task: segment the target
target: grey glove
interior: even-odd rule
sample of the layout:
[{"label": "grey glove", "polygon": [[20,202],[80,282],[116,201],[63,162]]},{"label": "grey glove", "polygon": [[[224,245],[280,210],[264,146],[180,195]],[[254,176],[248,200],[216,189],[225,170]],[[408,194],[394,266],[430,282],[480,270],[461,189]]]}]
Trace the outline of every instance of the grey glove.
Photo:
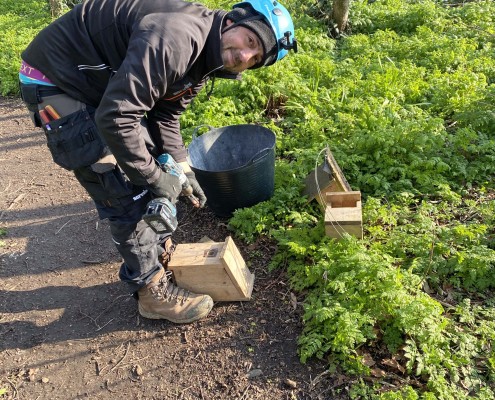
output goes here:
[{"label": "grey glove", "polygon": [[158,179],[154,183],[149,185],[151,190],[156,197],[164,197],[171,201],[174,205],[182,189],[180,181],[178,176],[168,173],[161,171]]},{"label": "grey glove", "polygon": [[200,208],[204,206],[207,200],[207,199],[200,185],[197,180],[193,171],[190,171],[185,173],[193,190],[193,195],[197,197],[199,201],[199,206]]}]

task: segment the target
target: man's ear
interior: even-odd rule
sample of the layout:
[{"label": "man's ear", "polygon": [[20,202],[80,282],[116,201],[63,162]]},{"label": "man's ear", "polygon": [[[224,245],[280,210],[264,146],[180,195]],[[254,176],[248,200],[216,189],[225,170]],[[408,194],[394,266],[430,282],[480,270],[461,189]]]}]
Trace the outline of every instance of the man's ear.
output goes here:
[{"label": "man's ear", "polygon": [[233,25],[235,23],[230,19],[226,18],[225,20],[225,24],[222,29],[222,33],[226,31],[227,30],[229,26]]}]

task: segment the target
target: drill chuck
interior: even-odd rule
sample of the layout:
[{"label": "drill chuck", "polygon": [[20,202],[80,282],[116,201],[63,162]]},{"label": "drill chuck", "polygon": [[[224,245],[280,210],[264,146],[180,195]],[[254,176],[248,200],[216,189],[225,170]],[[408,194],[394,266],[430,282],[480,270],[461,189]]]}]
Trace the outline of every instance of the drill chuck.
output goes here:
[{"label": "drill chuck", "polygon": [[183,191],[184,195],[192,194],[192,188],[190,193],[186,193],[190,188],[189,182],[184,172],[180,165],[175,162],[175,161],[169,154],[165,153],[158,156],[157,161],[160,167],[164,172],[169,173],[178,177]]}]

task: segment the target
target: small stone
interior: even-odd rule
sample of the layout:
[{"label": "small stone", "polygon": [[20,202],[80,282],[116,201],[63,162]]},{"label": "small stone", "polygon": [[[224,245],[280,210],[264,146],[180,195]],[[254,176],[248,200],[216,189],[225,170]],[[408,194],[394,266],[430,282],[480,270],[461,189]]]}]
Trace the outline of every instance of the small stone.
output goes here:
[{"label": "small stone", "polygon": [[48,383],[49,383],[49,378],[45,377],[42,377],[41,380],[41,382],[45,384]]},{"label": "small stone", "polygon": [[292,389],[296,389],[297,387],[297,382],[296,382],[292,380],[287,378],[284,382],[288,387]]},{"label": "small stone", "polygon": [[249,371],[247,375],[248,378],[250,379],[255,378],[262,375],[263,373],[261,369],[254,369],[250,371]]},{"label": "small stone", "polygon": [[35,381],[36,377],[35,376],[38,371],[38,369],[29,369],[27,373],[28,375],[28,380],[31,382]]},{"label": "small stone", "polygon": [[135,365],[133,369],[135,374],[135,375],[140,376],[144,375],[143,374],[143,370],[141,366],[139,365]]}]

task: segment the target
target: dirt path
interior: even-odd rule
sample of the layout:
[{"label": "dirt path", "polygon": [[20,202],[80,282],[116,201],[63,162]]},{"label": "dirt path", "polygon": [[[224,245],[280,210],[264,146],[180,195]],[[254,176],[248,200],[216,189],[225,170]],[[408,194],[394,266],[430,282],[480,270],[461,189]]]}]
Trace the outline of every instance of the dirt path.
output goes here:
[{"label": "dirt path", "polygon": [[[41,130],[33,128],[26,112],[19,100],[0,98],[0,389],[7,389],[7,395],[1,398],[34,399],[327,399],[335,398],[328,383],[316,378],[325,371],[318,362],[302,366],[297,358],[297,337],[301,329],[301,306],[294,307],[283,272],[268,274],[265,268],[274,248],[264,241],[248,248],[235,240],[256,279],[253,298],[250,302],[217,303],[207,320],[181,327],[164,321],[152,321],[140,318],[134,299],[128,296],[117,275],[121,260],[111,242],[107,223],[99,221],[90,201],[70,173],[52,164]],[[181,224],[175,239],[178,243],[195,242],[206,235],[222,243],[229,234],[224,221],[217,218],[207,210],[180,209]]]}]

